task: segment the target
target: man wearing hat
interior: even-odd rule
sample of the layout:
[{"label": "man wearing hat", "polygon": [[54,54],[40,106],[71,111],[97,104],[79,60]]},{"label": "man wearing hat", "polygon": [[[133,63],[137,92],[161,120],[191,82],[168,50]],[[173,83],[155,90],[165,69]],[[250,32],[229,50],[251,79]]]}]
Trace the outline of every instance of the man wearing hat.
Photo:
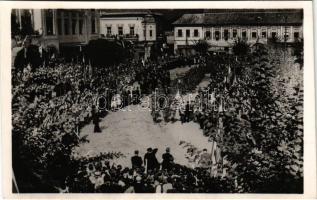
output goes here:
[{"label": "man wearing hat", "polygon": [[159,167],[159,164],[155,154],[156,154],[156,153],[158,149],[156,148],[153,150],[152,148],[148,148],[147,151],[147,152],[144,157],[144,164],[146,167],[147,171],[152,170],[153,170]]}]

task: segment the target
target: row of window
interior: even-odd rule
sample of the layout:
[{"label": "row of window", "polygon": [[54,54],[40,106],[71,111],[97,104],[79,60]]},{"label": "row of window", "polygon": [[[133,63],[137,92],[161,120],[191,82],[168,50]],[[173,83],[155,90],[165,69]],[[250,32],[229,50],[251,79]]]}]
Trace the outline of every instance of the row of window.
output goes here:
[{"label": "row of window", "polygon": [[[129,34],[131,35],[135,35],[135,28],[131,26],[129,30]],[[118,28],[118,35],[123,35],[123,28],[124,27],[120,26]],[[107,35],[111,35],[112,33],[112,27],[108,27],[110,26],[106,27],[107,31]]]},{"label": "row of window", "polygon": [[[129,26],[129,34],[131,35],[135,35],[135,27],[131,26],[130,28]],[[112,35],[112,27],[110,26],[108,26],[106,27],[107,31],[107,35]],[[123,35],[123,28],[124,27],[120,26],[118,28],[118,35],[121,35],[119,36]],[[151,30],[149,30],[149,34],[151,38],[153,35],[153,31]],[[144,35],[146,35],[145,29],[144,31]]]},{"label": "row of window", "polygon": [[[179,37],[183,37],[183,30],[182,29],[178,29],[177,36]],[[193,37],[199,37],[199,33],[198,29],[194,29],[194,32]],[[190,31],[191,33],[190,29],[187,29],[186,32],[186,37],[191,37]]]},{"label": "row of window", "polygon": [[[262,31],[260,36],[257,31],[252,31],[251,33],[251,37],[252,39],[256,39],[260,37],[263,38],[267,38],[267,33],[266,31]],[[231,38],[231,35],[228,29],[224,29],[222,33],[222,38],[225,40],[229,40],[227,39]],[[221,36],[221,32],[219,30],[215,30],[213,36],[214,40],[220,40]],[[233,29],[232,33],[232,38],[236,38],[238,36],[238,32],[237,29]],[[183,31],[182,29],[178,29],[177,33],[177,37],[183,37]],[[278,33],[276,31],[272,31],[271,34],[271,38],[275,38],[278,37]],[[241,33],[241,37],[243,38],[247,38],[247,31],[245,30],[244,29]],[[211,39],[211,31],[206,31],[205,33],[205,37],[209,39],[210,37]],[[293,33],[294,39],[299,38],[299,33],[300,32],[296,31]],[[289,38],[289,30],[287,29],[285,29],[284,37],[287,38]],[[194,29],[194,37],[199,37],[199,33],[197,29]],[[190,31],[188,28],[186,31],[186,37],[190,37]]]}]

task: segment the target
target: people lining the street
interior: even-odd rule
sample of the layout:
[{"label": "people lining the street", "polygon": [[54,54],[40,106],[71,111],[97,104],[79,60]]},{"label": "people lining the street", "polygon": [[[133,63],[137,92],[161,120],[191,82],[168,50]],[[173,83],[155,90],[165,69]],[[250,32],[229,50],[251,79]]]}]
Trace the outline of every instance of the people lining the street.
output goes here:
[{"label": "people lining the street", "polygon": [[[33,68],[29,65],[13,75],[12,92],[13,127],[14,131],[24,130],[28,135],[35,136],[43,132],[54,132],[57,138],[62,138],[63,144],[67,145],[69,136],[79,138],[81,128],[92,121],[94,125],[94,132],[102,132],[99,123],[101,117],[106,117],[107,113],[104,108],[121,108],[131,104],[138,104],[141,94],[150,94],[158,87],[163,94],[168,94],[168,87],[172,84],[167,66],[152,62],[141,63],[137,61],[108,67],[91,69],[91,67],[84,64],[67,63],[55,61],[50,61],[49,65]],[[162,156],[163,162],[159,163],[156,157],[157,149],[148,148],[143,161],[137,150],[131,160],[132,168],[124,168],[104,162],[97,161],[79,169],[77,174],[70,176],[66,182],[68,190],[60,191],[81,192],[143,192],[191,192],[208,191],[203,184],[205,180],[207,184],[210,179],[204,180],[203,175],[208,175],[208,170],[203,170],[206,166],[194,170],[177,164],[168,147]],[[195,84],[201,80],[205,72],[204,65],[199,66],[197,59],[194,65],[184,79],[180,89],[184,91],[192,90]],[[191,122],[193,113],[188,101],[185,106],[179,110],[182,123]],[[176,110],[171,109],[170,104],[164,108],[163,115],[164,122],[175,121]],[[155,117],[159,116],[160,112],[155,111]],[[202,114],[197,119],[203,121]],[[206,162],[201,159],[201,163]]]}]

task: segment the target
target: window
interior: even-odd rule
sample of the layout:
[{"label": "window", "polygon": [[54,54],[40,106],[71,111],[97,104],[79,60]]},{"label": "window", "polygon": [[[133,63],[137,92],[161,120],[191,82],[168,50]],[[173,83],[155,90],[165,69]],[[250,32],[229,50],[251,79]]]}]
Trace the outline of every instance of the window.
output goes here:
[{"label": "window", "polygon": [[229,37],[229,33],[228,29],[224,29],[224,40],[226,40],[227,41]]},{"label": "window", "polygon": [[79,19],[79,34],[82,35],[83,33],[83,19]]},{"label": "window", "polygon": [[271,36],[274,40],[277,36],[277,33],[276,32],[272,32],[271,35]]},{"label": "window", "polygon": [[262,38],[266,38],[267,36],[266,32],[264,31],[262,31]]},{"label": "window", "polygon": [[94,33],[92,34],[96,33],[96,29],[95,18],[96,17],[92,16],[91,21],[91,33]]},{"label": "window", "polygon": [[46,33],[47,35],[51,35],[55,34],[53,32],[53,10],[47,10],[45,16]]},{"label": "window", "polygon": [[130,35],[135,35],[134,28],[135,27],[130,27]]},{"label": "window", "polygon": [[73,19],[72,22],[72,34],[75,35],[76,33],[77,20],[75,19]]},{"label": "window", "polygon": [[107,29],[107,35],[111,35],[112,33],[111,26],[108,26]]},{"label": "window", "polygon": [[206,38],[210,38],[211,36],[211,32],[210,31],[206,31]]},{"label": "window", "polygon": [[149,32],[151,38],[153,34],[153,31],[151,30]]},{"label": "window", "polygon": [[121,26],[119,27],[118,28],[118,35],[122,36],[123,34],[123,27]]},{"label": "window", "polygon": [[186,31],[186,37],[190,37],[190,30],[188,28]]},{"label": "window", "polygon": [[178,31],[178,35],[176,36],[181,37],[183,36],[182,30],[180,28]]},{"label": "window", "polygon": [[257,38],[257,33],[256,32],[252,32],[252,37],[253,39]]},{"label": "window", "polygon": [[294,38],[297,39],[299,38],[299,32],[294,32]]},{"label": "window", "polygon": [[68,18],[64,18],[64,33],[65,35],[69,35],[69,19]]},{"label": "window", "polygon": [[237,36],[237,30],[235,29],[233,29],[233,38],[236,38]]},{"label": "window", "polygon": [[284,36],[285,40],[288,40],[289,38],[289,34],[290,30],[289,32],[290,28],[291,27],[285,27],[284,33],[285,31]]},{"label": "window", "polygon": [[245,39],[247,38],[247,33],[244,29],[244,31],[242,31],[242,38]]},{"label": "window", "polygon": [[58,35],[62,35],[62,19],[60,18],[59,17],[57,21],[58,31]]},{"label": "window", "polygon": [[215,38],[214,36],[215,40],[219,40],[220,38],[220,31],[215,31]]},{"label": "window", "polygon": [[199,33],[197,29],[194,29],[194,37],[199,37]]}]

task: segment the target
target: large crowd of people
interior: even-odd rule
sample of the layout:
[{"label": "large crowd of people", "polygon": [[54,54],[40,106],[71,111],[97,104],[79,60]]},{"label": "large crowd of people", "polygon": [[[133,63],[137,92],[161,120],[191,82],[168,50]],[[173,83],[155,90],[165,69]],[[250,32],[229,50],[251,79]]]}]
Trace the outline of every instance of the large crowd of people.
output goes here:
[{"label": "large crowd of people", "polygon": [[[103,68],[95,68],[79,63],[65,63],[51,58],[49,65],[34,67],[29,63],[12,74],[12,107],[13,133],[24,134],[26,140],[34,141],[34,145],[42,145],[39,139],[45,139],[44,133],[54,133],[57,140],[61,140],[63,145],[71,149],[73,144],[70,138],[79,138],[81,128],[92,121],[95,125],[93,132],[101,132],[99,125],[100,117],[106,116],[109,109],[115,110],[119,107],[139,103],[140,94],[150,94],[158,88],[167,95],[171,82],[168,67],[155,62],[133,61]],[[139,159],[134,163],[132,169],[123,169],[119,166],[112,166],[102,163],[87,166],[91,172],[85,172],[82,168],[75,177],[70,177],[67,183],[72,192],[125,192],[129,191],[140,192],[183,192],[216,191],[209,188],[208,180],[208,170],[195,170],[173,163],[173,157],[168,150],[163,156],[163,163],[159,164],[155,158],[155,149],[149,149],[141,164]],[[183,79],[181,91],[190,90],[204,77],[206,65],[204,59],[194,57],[193,65],[188,73]],[[189,122],[193,115],[188,103],[181,118],[181,122]],[[164,116],[164,120],[174,119],[175,111],[171,109]],[[188,181],[180,183],[184,178]],[[43,156],[48,156],[44,152]],[[162,189],[157,189],[160,185]]]},{"label": "large crowd of people", "polygon": [[[95,67],[79,62],[67,63],[52,57],[48,59],[41,52],[37,52],[35,56],[40,56],[33,66],[31,53],[39,50],[33,46],[29,50],[24,46],[17,54],[14,69],[12,73],[12,103],[13,167],[15,172],[19,171],[18,176],[23,176],[25,163],[31,166],[27,169],[42,173],[43,169],[55,172],[54,176],[47,172],[48,177],[56,180],[59,192],[146,193],[209,193],[239,191],[235,182],[224,175],[225,152],[221,148],[226,147],[222,144],[225,127],[230,124],[231,110],[222,112],[227,109],[232,109],[236,117],[244,127],[250,127],[250,109],[245,107],[250,104],[245,85],[236,79],[237,75],[241,77],[243,65],[248,65],[253,56],[243,58],[242,64],[235,58],[225,55],[220,56],[214,55],[187,57],[180,57],[175,60],[167,59],[166,63],[140,60],[131,60],[127,62],[105,67]],[[125,168],[113,162],[113,157],[121,157],[120,153],[116,155],[74,158],[71,154],[74,146],[78,146],[81,139],[80,132],[81,128],[92,121],[94,125],[92,132],[98,133],[103,131],[99,125],[100,117],[106,117],[109,110],[115,111],[120,108],[133,104],[139,104],[142,95],[148,95],[154,97],[153,92],[170,96],[169,101],[165,102],[160,99],[152,100],[152,114],[154,122],[160,122],[159,118],[166,122],[174,122],[179,119],[183,124],[193,121],[198,123],[204,135],[212,142],[213,149],[211,154],[218,155],[214,162],[205,148],[202,152],[192,150],[190,157],[199,160],[198,165],[191,168],[175,163],[171,150],[167,148],[165,153],[161,157],[163,161],[159,162],[156,156],[157,149],[148,148],[146,154],[142,158],[137,149],[131,159],[131,168]],[[192,101],[183,101],[180,96],[187,92],[192,92],[204,77],[206,73],[210,73],[211,79],[207,87],[198,91],[197,98]],[[171,80],[169,70],[174,67],[186,66],[190,68],[184,76],[175,80]],[[246,139],[251,145],[253,151],[258,152],[253,134],[246,133]],[[25,159],[28,161],[19,166],[18,159]],[[243,81],[248,81],[249,77],[244,77]],[[153,103],[160,106],[153,108]],[[234,131],[226,136],[231,137]],[[171,88],[177,89],[173,93]],[[41,177],[31,171],[37,177]],[[210,167],[214,164],[215,168]]]}]

